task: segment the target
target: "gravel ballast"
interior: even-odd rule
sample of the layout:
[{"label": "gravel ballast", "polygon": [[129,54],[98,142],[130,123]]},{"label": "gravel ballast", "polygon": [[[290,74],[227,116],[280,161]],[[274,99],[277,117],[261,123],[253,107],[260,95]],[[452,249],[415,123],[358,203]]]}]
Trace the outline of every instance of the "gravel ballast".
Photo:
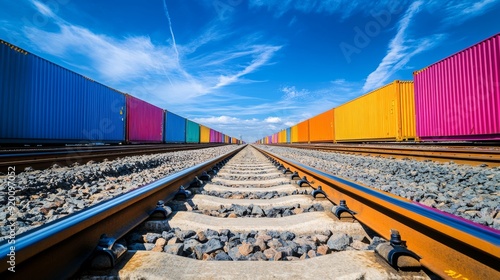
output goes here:
[{"label": "gravel ballast", "polygon": [[[15,231],[16,235],[46,223],[60,218],[139,187],[166,176],[227,153],[238,148],[239,146],[231,145],[212,148],[159,154],[127,157],[99,163],[90,162],[84,165],[74,165],[70,167],[61,167],[57,166],[44,170],[28,170],[15,174],[12,181],[5,175],[0,176],[0,241],[10,234],[11,225],[15,225]],[[16,206],[9,211],[7,204],[8,197],[14,197]],[[8,186],[15,186],[14,195],[8,193]]]},{"label": "gravel ballast", "polygon": [[304,164],[340,177],[382,190],[467,219],[500,230],[500,168],[496,167],[492,168],[485,166],[480,167],[450,163],[440,163],[429,161],[419,161],[408,159],[394,159],[327,152],[282,147],[260,146],[262,148],[275,154],[298,161]]}]

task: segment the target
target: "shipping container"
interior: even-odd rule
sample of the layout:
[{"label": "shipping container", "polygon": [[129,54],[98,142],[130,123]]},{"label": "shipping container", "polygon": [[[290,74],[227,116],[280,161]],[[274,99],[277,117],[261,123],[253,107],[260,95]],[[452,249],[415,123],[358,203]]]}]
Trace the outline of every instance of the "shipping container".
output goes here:
[{"label": "shipping container", "polygon": [[298,132],[298,143],[308,143],[309,141],[309,120],[304,120],[306,121],[300,122],[301,123],[297,124]]},{"label": "shipping container", "polygon": [[291,127],[291,143],[297,143],[298,141],[298,125],[295,125]]},{"label": "shipping container", "polygon": [[218,132],[216,130],[210,129],[210,137],[209,142],[212,143],[218,143]]},{"label": "shipping container", "polygon": [[46,143],[120,143],[125,141],[125,111],[126,99],[124,94],[23,50],[0,39],[0,142],[5,143],[27,144]]},{"label": "shipping container", "polygon": [[451,140],[500,140],[500,33],[440,61],[420,71],[414,73],[415,87],[417,137],[424,141]]},{"label": "shipping container", "polygon": [[161,143],[163,140],[164,118],[164,110],[140,99],[127,94],[126,97],[127,104],[126,135],[127,142],[132,143]]},{"label": "shipping container", "polygon": [[287,139],[286,135],[287,137],[286,133],[286,129],[282,130],[279,133],[279,138],[278,143],[282,144],[285,143],[286,143],[286,137]]},{"label": "shipping container", "polygon": [[334,108],[313,117],[309,121],[309,142],[334,142]]},{"label": "shipping container", "polygon": [[373,141],[398,141],[415,139],[416,135],[415,122],[415,111],[413,82],[409,81],[399,81],[397,80],[393,82],[346,103],[339,106],[334,109],[334,119],[335,141],[340,142]]},{"label": "shipping container", "polygon": [[291,127],[290,127],[286,129],[286,143],[291,143],[291,135],[292,135],[291,131]]},{"label": "shipping container", "polygon": [[200,127],[198,123],[188,120],[186,122],[186,142],[189,143],[199,143],[200,141]]},{"label": "shipping container", "polygon": [[186,143],[186,119],[180,116],[166,110],[165,115],[165,122],[164,139],[165,143]]},{"label": "shipping container", "polygon": [[236,138],[232,138],[232,144],[237,144],[238,143],[238,139]]},{"label": "shipping container", "polygon": [[228,144],[229,142],[229,136],[228,135],[224,135],[224,143]]},{"label": "shipping container", "polygon": [[199,125],[200,131],[200,143],[210,143],[210,128],[207,127],[202,125]]}]

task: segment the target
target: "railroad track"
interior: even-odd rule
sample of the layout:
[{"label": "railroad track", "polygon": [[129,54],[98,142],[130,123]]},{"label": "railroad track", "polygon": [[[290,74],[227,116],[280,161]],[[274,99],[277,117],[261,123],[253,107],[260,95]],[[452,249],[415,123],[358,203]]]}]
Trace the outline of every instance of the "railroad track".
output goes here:
[{"label": "railroad track", "polygon": [[62,166],[70,165],[75,163],[84,164],[91,160],[98,162],[106,159],[111,160],[120,157],[170,152],[185,150],[201,149],[220,146],[224,144],[213,143],[208,144],[169,144],[147,145],[117,146],[95,147],[81,147],[77,146],[73,147],[57,148],[48,149],[44,147],[40,150],[29,149],[25,150],[16,150],[12,151],[6,150],[0,152],[0,172],[7,173],[9,167],[16,166],[17,170],[21,171],[28,167],[35,169],[42,169],[47,168],[55,164]]},{"label": "railroad track", "polygon": [[[327,279],[335,277],[366,278],[398,278],[427,277],[435,274],[444,278],[467,279],[498,279],[500,275],[498,264],[500,260],[500,237],[499,232],[383,192],[355,184],[267,152],[259,151],[272,160],[272,164],[252,148],[248,148],[234,156],[239,150],[151,184],[20,236],[16,240],[16,278],[23,279],[36,270],[41,278],[65,278],[75,274],[83,264],[86,268],[77,274],[77,278],[86,278],[98,275],[108,275],[129,278],[137,277],[182,279],[245,278],[249,279],[288,278],[310,278]],[[0,244],[2,280],[13,275],[7,271],[9,244]],[[233,262],[201,261],[192,259],[266,259],[281,260],[274,262],[239,261]],[[194,196],[179,191],[179,185],[190,186]],[[209,181],[208,174],[202,174],[203,170],[215,175],[207,184],[200,185],[199,179]],[[88,266],[105,267],[116,262],[115,268],[95,270]],[[397,266],[419,271],[400,271]],[[392,242],[380,242],[377,235]],[[166,200],[155,208],[156,202],[162,199]],[[109,238],[98,240],[104,232]],[[100,241],[100,251],[93,251]],[[171,214],[165,204],[175,211]]]},{"label": "railroad track", "polygon": [[393,145],[374,145],[322,144],[271,144],[273,145],[305,149],[310,149],[326,151],[367,155],[378,155],[386,157],[401,158],[409,158],[417,160],[431,160],[443,162],[447,162],[451,161],[462,164],[480,165],[485,164],[491,167],[500,166],[500,150],[496,149],[490,149],[486,147],[481,148],[468,146],[454,147],[432,147],[415,145],[400,147],[396,147]]}]

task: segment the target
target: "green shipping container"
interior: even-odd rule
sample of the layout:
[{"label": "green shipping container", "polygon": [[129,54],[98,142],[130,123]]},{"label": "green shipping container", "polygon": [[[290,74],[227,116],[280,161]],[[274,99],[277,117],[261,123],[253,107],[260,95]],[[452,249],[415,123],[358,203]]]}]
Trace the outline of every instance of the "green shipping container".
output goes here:
[{"label": "green shipping container", "polygon": [[200,129],[199,124],[189,120],[187,120],[186,125],[186,142],[189,143],[199,143],[200,141]]}]

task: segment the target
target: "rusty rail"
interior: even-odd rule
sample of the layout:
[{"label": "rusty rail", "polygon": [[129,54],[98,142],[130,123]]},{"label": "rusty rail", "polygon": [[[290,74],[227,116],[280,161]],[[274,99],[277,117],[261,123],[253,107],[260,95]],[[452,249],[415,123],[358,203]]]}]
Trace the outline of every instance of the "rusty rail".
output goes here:
[{"label": "rusty rail", "polygon": [[[110,237],[118,239],[149,217],[159,200],[167,200],[174,196],[180,185],[185,185],[192,181],[194,176],[198,175],[240,151],[244,146],[240,148],[221,156],[184,170],[109,200],[24,233],[15,238],[15,244],[11,245],[6,241],[0,243],[0,279],[30,279],[34,277],[41,279],[67,279],[76,273],[95,249],[101,235],[105,234]],[[9,266],[9,258],[8,254],[12,251],[10,246],[15,246],[15,274],[8,270]]]},{"label": "rusty rail", "polygon": [[341,200],[345,200],[349,208],[356,213],[355,219],[372,229],[383,237],[389,240],[391,228],[399,231],[409,250],[414,252],[421,257],[420,264],[441,277],[451,279],[500,279],[500,231],[477,224],[464,219],[391,194],[352,182],[304,165],[293,160],[280,157],[272,153],[260,149],[256,147],[259,151],[276,160],[292,171],[297,171],[300,177],[307,176],[313,189],[321,185],[329,200],[338,205]]},{"label": "rusty rail", "polygon": [[409,158],[419,160],[433,160],[443,162],[453,161],[456,163],[476,165],[486,164],[491,167],[500,166],[500,150],[476,149],[472,149],[471,147],[435,148],[417,146],[411,147],[394,147],[354,145],[318,144],[271,144],[273,145],[296,148],[320,150],[325,151],[356,154],[369,155],[378,155],[387,157],[402,158]]},{"label": "rusty rail", "polygon": [[31,167],[35,169],[40,169],[47,168],[54,164],[62,166],[70,165],[74,163],[84,164],[89,161],[101,161],[105,159],[111,160],[120,157],[161,153],[216,147],[224,144],[212,143],[210,144],[165,144],[142,146],[113,146],[105,148],[101,147],[94,149],[87,147],[72,147],[39,151],[31,150],[24,152],[6,153],[0,154],[0,172],[6,173],[9,166],[15,166],[17,170],[23,171],[25,167]]}]

